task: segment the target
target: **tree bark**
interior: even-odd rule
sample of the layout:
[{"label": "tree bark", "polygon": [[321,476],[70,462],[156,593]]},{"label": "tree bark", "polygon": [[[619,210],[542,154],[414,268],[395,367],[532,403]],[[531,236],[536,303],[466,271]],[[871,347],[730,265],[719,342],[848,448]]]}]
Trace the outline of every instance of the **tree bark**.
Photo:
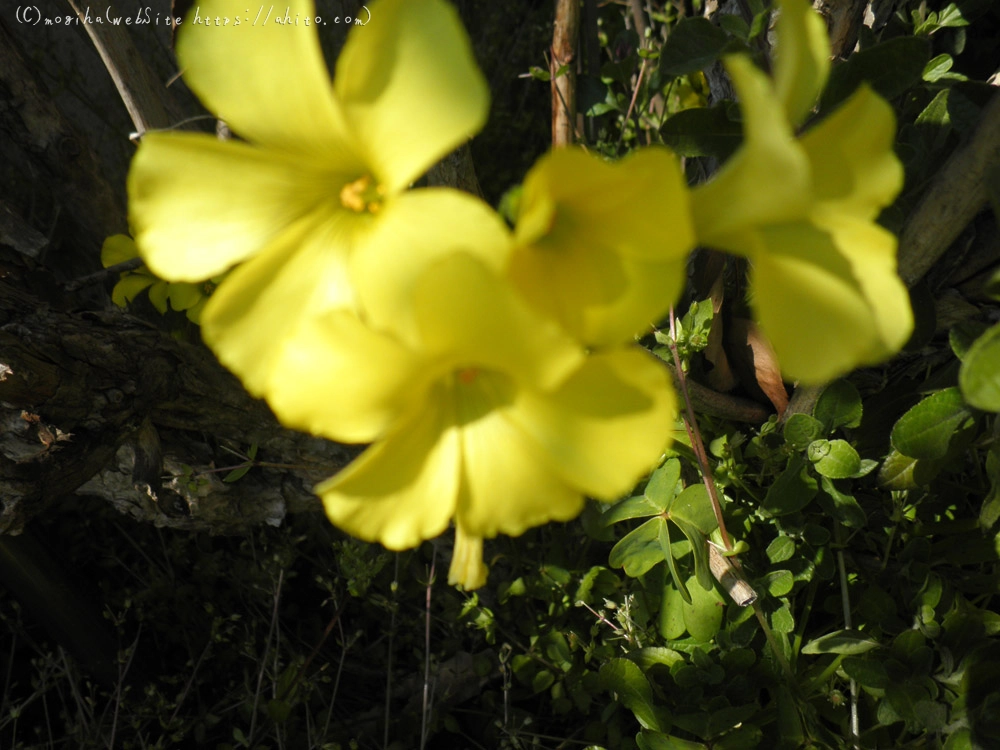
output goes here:
[{"label": "tree bark", "polygon": [[[16,533],[55,498],[78,491],[103,497],[124,513],[158,525],[223,533],[240,532],[261,523],[279,524],[287,511],[318,510],[320,506],[310,487],[348,463],[357,451],[280,427],[264,403],[252,399],[204,347],[179,341],[144,321],[117,310],[74,312],[58,310],[4,282],[0,282],[0,507],[0,533]],[[223,482],[227,470],[251,463],[254,467],[235,483]],[[254,444],[258,447],[255,463],[242,458]]]}]

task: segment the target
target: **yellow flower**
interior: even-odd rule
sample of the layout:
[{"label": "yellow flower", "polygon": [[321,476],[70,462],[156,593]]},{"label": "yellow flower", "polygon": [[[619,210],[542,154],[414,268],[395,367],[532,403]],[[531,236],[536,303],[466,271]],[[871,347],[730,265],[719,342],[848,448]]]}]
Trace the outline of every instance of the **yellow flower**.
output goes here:
[{"label": "yellow flower", "polygon": [[[317,488],[332,522],[354,535],[396,549],[409,548],[444,532],[453,518],[457,536],[450,581],[472,589],[485,583],[481,541],[500,533],[515,535],[550,520],[569,520],[582,510],[584,494],[610,501],[627,491],[659,459],[673,424],[674,402],[663,367],[638,347],[620,347],[590,356],[552,321],[539,316],[503,279],[470,254],[456,253],[431,266],[414,286],[409,303],[411,322],[402,322],[398,330],[376,331],[348,312],[336,311],[309,321],[309,337],[323,345],[291,346],[281,376],[294,379],[299,388],[278,391],[273,404],[289,424],[341,441],[375,441],[353,464]],[[327,389],[332,397],[317,401],[309,395]]]},{"label": "yellow flower", "polygon": [[829,45],[820,20],[804,0],[783,0],[778,25],[778,57],[774,82],[743,57],[729,57],[725,63],[740,97],[744,126],[744,144],[713,180],[693,191],[692,206],[698,242],[749,257],[752,263],[752,303],[786,373],[806,383],[821,384],[861,365],[876,363],[900,350],[913,328],[908,292],[896,273],[897,238],[874,222],[880,210],[892,201],[902,186],[903,170],[892,149],[896,121],[889,105],[864,85],[835,112],[797,139],[793,129],[805,117],[824,85],[828,69]]},{"label": "yellow flower", "polygon": [[[172,281],[200,281],[239,263],[203,309],[203,338],[254,395],[271,397],[278,388],[296,388],[295,382],[276,379],[289,346],[306,346],[300,334],[310,319],[334,309],[357,309],[359,296],[374,285],[373,296],[397,296],[426,262],[458,244],[498,269],[505,265],[510,237],[488,206],[467,195],[448,189],[406,190],[427,168],[482,127],[488,108],[488,91],[456,14],[444,0],[378,0],[371,5],[371,22],[350,32],[331,83],[314,26],[250,23],[242,0],[201,0],[199,14],[243,21],[223,27],[184,23],[176,50],[190,88],[244,140],[222,141],[201,133],[149,133],[143,138],[129,176],[130,214],[141,256],[156,275]],[[315,17],[311,0],[288,0],[289,17]]]},{"label": "yellow flower", "polygon": [[614,165],[575,149],[559,149],[542,158],[527,175],[521,195],[515,233],[517,248],[511,259],[510,277],[533,305],[560,321],[566,330],[588,345],[602,346],[626,342],[659,321],[677,299],[684,285],[686,258],[694,243],[687,189],[676,157],[664,148],[646,148],[636,152]]}]

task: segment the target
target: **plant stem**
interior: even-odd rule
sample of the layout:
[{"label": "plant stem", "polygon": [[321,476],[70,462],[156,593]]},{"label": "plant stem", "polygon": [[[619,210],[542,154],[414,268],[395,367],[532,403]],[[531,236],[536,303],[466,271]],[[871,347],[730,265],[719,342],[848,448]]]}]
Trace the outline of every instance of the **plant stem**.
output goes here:
[{"label": "plant stem", "polygon": [[[670,329],[670,341],[669,346],[674,360],[679,388],[686,407],[686,415],[683,420],[707,491],[711,502],[724,546],[727,552],[732,550],[733,546],[725,525],[717,490],[712,475],[706,452],[688,392],[686,378],[681,363],[676,343],[676,319],[672,306],[669,313]],[[739,561],[734,561],[737,566]]]}]

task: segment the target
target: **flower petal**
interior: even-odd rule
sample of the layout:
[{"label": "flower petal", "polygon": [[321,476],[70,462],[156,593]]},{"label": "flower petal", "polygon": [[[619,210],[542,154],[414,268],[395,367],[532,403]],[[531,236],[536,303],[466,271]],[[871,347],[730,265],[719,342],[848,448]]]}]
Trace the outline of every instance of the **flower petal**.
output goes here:
[{"label": "flower petal", "polygon": [[861,218],[874,219],[881,209],[893,201],[903,186],[903,168],[893,149],[896,125],[894,113],[890,105],[866,85],[865,84],[832,114],[806,133],[800,141],[809,158],[812,170],[815,196],[826,204],[825,208],[842,211]]},{"label": "flower petal", "polygon": [[285,344],[297,337],[299,322],[338,309],[353,309],[354,298],[347,271],[347,257],[357,225],[364,220],[342,212],[319,226],[311,221],[302,221],[286,230],[278,240],[227,276],[209,300],[202,315],[202,336],[225,366],[240,377],[248,391],[258,397],[270,395],[273,387],[294,387],[275,381],[276,367],[287,373],[289,368],[278,361],[285,356]]},{"label": "flower petal", "polygon": [[[693,230],[688,214],[688,194],[677,158],[666,148],[650,147],[637,150],[619,162],[610,163],[576,148],[561,148],[550,152],[536,163],[526,177],[521,198],[516,236],[518,243],[562,246],[594,242],[614,249],[617,253],[631,258],[660,261],[686,257],[694,242]],[[531,215],[539,212],[540,205],[544,221],[531,220]]]},{"label": "flower petal", "polygon": [[538,316],[516,293],[513,289],[475,257],[464,253],[456,253],[430,267],[416,286],[413,298],[413,307],[423,346],[431,356],[438,356],[454,367],[473,367],[491,369],[513,377],[518,383],[542,390],[555,387],[578,367],[584,356],[583,350],[552,321]]},{"label": "flower petal", "polygon": [[821,17],[806,0],[779,0],[780,14],[777,25],[776,59],[774,69],[774,83],[777,94],[783,104],[788,121],[795,126],[800,125],[816,103],[829,75],[831,51],[826,24]]},{"label": "flower petal", "polygon": [[371,330],[350,311],[334,311],[320,318],[308,318],[298,323],[295,336],[286,341],[281,357],[276,360],[268,402],[283,424],[342,442],[368,442],[377,439],[393,421],[403,417],[426,398],[426,387],[422,387],[421,359],[391,337]]},{"label": "flower petal", "polygon": [[913,314],[908,291],[897,272],[897,238],[889,231],[870,221],[831,213],[828,218],[814,217],[814,222],[831,235],[840,251],[850,264],[872,311],[870,324],[874,326],[876,336],[872,348],[861,360],[861,364],[874,364],[898,352],[909,340],[913,327]]},{"label": "flower petal", "polygon": [[[456,522],[467,534],[489,538],[501,533],[519,535],[528,529],[553,520],[565,521],[575,517],[583,508],[583,495],[552,470],[533,442],[507,418],[502,409],[489,404],[476,419],[462,423],[460,428],[464,474],[462,490],[456,512]],[[478,380],[489,381],[491,374],[483,373]],[[464,390],[474,390],[474,385]]]},{"label": "flower petal", "polygon": [[536,164],[526,179],[516,233],[519,247],[512,259],[510,277],[533,305],[559,320],[570,333],[591,346],[623,343],[662,318],[684,286],[684,261],[694,242],[688,207],[688,195],[675,157],[668,150],[649,147],[612,166],[577,149],[561,149],[550,153]]},{"label": "flower petal", "polygon": [[456,251],[463,251],[477,258],[495,273],[500,274],[506,266],[510,249],[510,234],[502,220],[489,206],[471,195],[447,188],[432,188],[408,191],[386,201],[366,232],[358,234],[351,258],[351,277],[357,288],[359,300],[368,321],[377,328],[391,328],[410,340],[416,335],[411,306],[414,285],[431,264]]},{"label": "flower petal", "polygon": [[460,586],[467,591],[482,587],[486,582],[488,572],[483,560],[483,539],[478,536],[466,534],[462,526],[458,525],[456,529],[452,561],[449,570],[449,585]]},{"label": "flower petal", "polygon": [[712,180],[696,188],[692,195],[692,208],[698,241],[704,244],[744,254],[748,252],[742,232],[751,227],[797,220],[806,215],[812,202],[809,162],[804,150],[796,143],[781,103],[776,97],[769,78],[743,56],[726,57],[726,65],[739,95],[744,122],[744,144]]},{"label": "flower petal", "polygon": [[[285,0],[274,16],[266,4],[249,12],[244,0],[199,0],[178,34],[176,50],[187,84],[209,109],[247,140],[288,152],[306,154],[318,159],[343,160],[345,152],[356,150],[335,97],[318,38],[314,3],[310,0]],[[217,17],[231,19],[229,26],[217,27],[209,21]],[[281,23],[285,15],[301,23]],[[206,22],[196,23],[196,15]]]},{"label": "flower petal", "polygon": [[130,223],[143,258],[155,274],[169,280],[201,281],[258,252],[281,235],[293,223],[311,215],[316,220],[336,212],[345,213],[336,197],[352,166],[346,162],[320,170],[314,163],[232,141],[222,142],[203,134],[147,134],[134,157],[128,181]]},{"label": "flower petal", "polygon": [[459,432],[455,427],[443,393],[438,389],[428,400],[428,408],[397,425],[395,429],[337,475],[316,487],[331,522],[354,536],[370,541],[376,541],[391,549],[398,550],[414,547],[424,540],[436,537],[446,529],[455,509],[459,490],[461,453]]},{"label": "flower petal", "polygon": [[382,0],[372,5],[371,22],[350,35],[336,66],[335,89],[354,130],[367,147],[367,160],[374,168],[376,178],[392,193],[406,187],[433,164],[482,128],[488,114],[489,89],[475,62],[469,41],[455,10],[441,0]]},{"label": "flower petal", "polygon": [[[891,344],[898,342],[901,329],[907,327],[906,308],[895,292],[905,290],[891,269],[893,243],[880,242],[877,235],[866,236],[865,232],[831,234],[812,224],[800,223],[761,229],[758,236],[762,246],[753,256],[753,303],[762,327],[773,345],[784,372],[806,384],[823,384],[863,364],[869,364],[885,356]],[[845,253],[839,242],[849,240],[869,240],[864,247]],[[868,291],[893,293],[893,302],[870,298]],[[867,272],[877,274],[878,279],[861,281]],[[891,341],[883,341],[884,332],[891,337]],[[893,319],[881,321],[883,315]]]},{"label": "flower petal", "polygon": [[632,488],[657,462],[668,444],[676,414],[675,398],[664,366],[641,349],[631,347],[591,355],[583,366],[554,394],[541,394],[522,390],[516,403],[505,413],[539,448],[538,452],[563,480],[601,500],[614,500]]}]

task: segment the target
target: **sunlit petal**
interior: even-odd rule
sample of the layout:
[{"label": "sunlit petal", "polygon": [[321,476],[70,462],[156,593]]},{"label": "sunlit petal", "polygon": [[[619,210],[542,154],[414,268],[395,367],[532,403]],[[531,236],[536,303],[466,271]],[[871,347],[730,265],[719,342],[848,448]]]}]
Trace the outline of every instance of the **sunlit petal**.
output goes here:
[{"label": "sunlit petal", "polygon": [[[568,520],[579,514],[583,506],[582,493],[553,472],[535,444],[506,417],[502,408],[497,408],[490,402],[493,395],[489,389],[491,374],[482,374],[477,382],[459,389],[458,399],[482,399],[488,403],[477,418],[469,421],[463,420],[460,428],[464,474],[463,487],[456,512],[456,521],[467,533],[488,538],[501,533],[519,535],[529,528],[554,520]],[[465,403],[466,410],[475,407]]]},{"label": "sunlit petal", "polygon": [[[685,257],[692,247],[694,238],[688,215],[688,195],[677,158],[664,147],[641,148],[619,162],[611,163],[576,148],[556,149],[540,159],[526,176],[520,203],[516,239],[520,245],[563,246],[593,242],[613,249],[626,257],[656,261]],[[544,217],[537,221],[532,215]]]},{"label": "sunlit petal", "polygon": [[296,336],[299,322],[339,308],[354,308],[354,294],[348,278],[347,257],[358,219],[350,215],[340,214],[317,226],[312,221],[302,221],[286,230],[280,238],[251,261],[235,269],[212,295],[202,315],[202,335],[222,363],[239,376],[248,390],[257,397],[270,394],[277,359],[283,356],[286,342]]},{"label": "sunlit petal", "polygon": [[472,255],[456,253],[432,266],[415,287],[413,307],[423,346],[431,356],[445,357],[458,366],[472,365],[508,373],[521,383],[529,383],[542,389],[555,387],[580,365],[584,356],[583,350],[559,329],[555,323],[539,316],[499,277]]},{"label": "sunlit petal", "polygon": [[263,250],[292,225],[306,217],[320,218],[344,211],[337,200],[337,192],[344,182],[348,164],[317,170],[316,164],[236,142],[224,142],[199,134],[147,134],[134,157],[128,181],[130,222],[141,255],[154,274],[170,280],[201,281]]},{"label": "sunlit petal", "polygon": [[384,0],[372,6],[372,22],[351,34],[338,60],[334,86],[354,131],[366,146],[366,157],[375,175],[391,192],[404,188],[440,159],[478,131],[485,123],[489,104],[488,87],[474,60],[471,46],[455,10],[442,0]]},{"label": "sunlit petal", "polygon": [[[287,0],[279,5],[248,8],[245,0],[199,0],[178,33],[176,51],[187,84],[208,108],[245,139],[287,152],[307,153],[320,160],[344,161],[347,152],[356,150],[335,97],[318,38],[318,27],[310,21],[317,15],[312,0]],[[230,18],[230,23],[223,27],[193,22],[195,12],[203,19]],[[298,24],[277,23],[276,18],[284,19],[286,9],[290,20],[300,19]]]},{"label": "sunlit petal", "polygon": [[518,247],[511,262],[510,277],[535,307],[556,318],[573,336],[590,345],[610,345],[627,341],[659,320],[680,293],[684,279],[684,260],[694,243],[687,194],[676,158],[664,148],[643,149],[614,165],[575,149],[558,149],[540,160],[526,178],[516,232]]},{"label": "sunlit petal", "polygon": [[807,213],[812,202],[812,191],[808,158],[802,148],[796,143],[782,106],[776,98],[769,78],[743,56],[726,57],[726,65],[739,95],[744,125],[744,144],[711,181],[697,187],[692,193],[692,208],[698,242],[735,252],[747,253],[741,232],[748,227],[798,220]]},{"label": "sunlit petal", "polygon": [[337,475],[316,487],[331,522],[353,535],[368,541],[376,541],[391,549],[406,549],[439,535],[446,529],[455,511],[461,473],[461,453],[460,436],[453,423],[446,399],[436,392],[428,401],[427,408],[413,418],[401,421],[393,431]]},{"label": "sunlit petal", "polygon": [[870,221],[832,213],[827,216],[814,216],[814,224],[830,233],[843,256],[849,263],[872,312],[869,326],[873,326],[876,335],[871,350],[862,356],[861,364],[873,364],[899,351],[909,339],[913,328],[913,314],[908,291],[897,273],[897,239],[891,232]]},{"label": "sunlit petal", "polygon": [[783,371],[789,376],[807,384],[821,384],[873,359],[871,354],[881,348],[879,329],[872,325],[874,311],[854,270],[830,234],[807,222],[760,229],[758,236],[763,246],[753,256],[753,304],[762,327],[775,349]]},{"label": "sunlit petal", "polygon": [[369,322],[377,328],[391,327],[411,341],[416,335],[411,307],[414,284],[429,266],[449,254],[460,251],[473,255],[496,274],[502,273],[507,263],[510,249],[510,234],[496,212],[473,196],[454,190],[441,188],[409,191],[387,200],[367,230],[357,236],[351,259],[351,277],[357,289],[360,303]]},{"label": "sunlit petal", "polygon": [[809,158],[812,170],[815,197],[826,204],[825,210],[838,210],[862,218],[874,219],[883,207],[891,203],[902,187],[904,175],[902,166],[893,149],[896,126],[894,113],[890,105],[864,84],[860,89],[828,117],[802,137],[801,144]]},{"label": "sunlit petal", "polygon": [[780,15],[777,24],[776,59],[774,69],[774,85],[778,97],[783,104],[788,121],[794,126],[800,125],[814,106],[826,82],[829,73],[831,52],[827,28],[822,18],[806,0],[779,0]]},{"label": "sunlit petal", "polygon": [[283,424],[342,442],[370,442],[379,437],[393,421],[406,416],[426,398],[427,385],[420,386],[427,376],[421,358],[387,335],[376,332],[365,326],[351,311],[335,311],[320,317],[309,317],[299,323],[293,336],[287,339],[281,356],[276,360],[269,403]]},{"label": "sunlit petal", "polygon": [[614,500],[629,490],[658,460],[667,446],[676,414],[675,398],[664,366],[641,349],[626,348],[593,355],[556,393],[543,395],[527,391],[519,392],[516,404],[506,411],[508,418],[537,444],[550,467],[565,481],[598,499]]}]

